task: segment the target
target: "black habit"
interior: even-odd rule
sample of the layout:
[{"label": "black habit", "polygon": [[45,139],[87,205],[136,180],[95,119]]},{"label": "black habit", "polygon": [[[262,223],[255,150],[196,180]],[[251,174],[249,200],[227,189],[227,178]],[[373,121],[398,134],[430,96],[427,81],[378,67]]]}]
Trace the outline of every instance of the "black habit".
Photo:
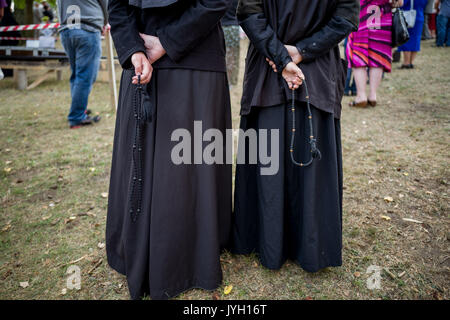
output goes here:
[{"label": "black habit", "polygon": [[[174,164],[171,159],[171,151],[178,141],[171,141],[171,134],[178,128],[188,129],[194,140],[194,121],[202,121],[203,131],[215,127],[225,135],[226,129],[231,128],[231,112],[225,62],[225,50],[223,36],[219,21],[227,9],[228,0],[109,0],[109,17],[112,35],[123,70],[120,90],[114,141],[106,230],[106,245],[108,262],[111,267],[127,277],[131,298],[136,299],[146,296],[156,299],[165,299],[173,297],[190,288],[216,289],[221,283],[220,249],[228,242],[231,214],[231,166],[224,164]],[[136,52],[145,52],[144,43],[138,33],[158,36],[167,54],[155,63],[151,83],[144,87],[145,97],[151,97],[151,110],[144,125],[135,118],[142,114],[136,108],[139,104],[137,86],[131,83],[134,72],[129,58]]]},{"label": "black habit", "polygon": [[[263,0],[239,0],[238,18],[251,43],[247,55],[243,95],[241,103],[241,130],[279,129],[279,171],[274,175],[261,175],[262,163],[237,165],[231,250],[236,253],[247,254],[256,251],[264,267],[277,270],[288,259],[295,261],[308,271],[315,272],[324,267],[341,265],[342,231],[342,162],[339,119],[346,72],[346,66],[340,58],[338,45],[350,32],[357,29],[359,14],[359,0],[315,0],[293,1]],[[265,59],[273,60],[280,72],[292,60],[284,45],[295,45],[304,59],[299,65],[305,76],[311,103],[314,137],[321,154],[321,159],[314,159],[311,165],[302,167],[294,165],[291,159],[291,151],[297,161],[311,158],[312,146],[308,145],[310,132],[307,109],[305,84],[296,91],[294,98],[295,112],[291,112],[292,93],[279,73],[274,72]],[[295,146],[292,152],[289,143],[291,134],[295,134]],[[249,142],[245,141],[243,149],[237,152],[249,151]],[[268,150],[276,153],[275,145],[269,145]],[[296,120],[296,131],[293,126],[291,116]]]}]

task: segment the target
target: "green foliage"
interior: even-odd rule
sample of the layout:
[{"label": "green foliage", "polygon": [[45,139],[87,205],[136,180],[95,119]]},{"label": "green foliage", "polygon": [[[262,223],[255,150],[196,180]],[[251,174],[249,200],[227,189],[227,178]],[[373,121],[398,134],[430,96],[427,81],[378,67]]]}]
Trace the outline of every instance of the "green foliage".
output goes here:
[{"label": "green foliage", "polygon": [[[14,0],[15,8],[19,9],[23,9],[27,6],[32,6],[34,1],[32,0]],[[56,0],[47,0],[47,1],[54,9],[56,6]],[[42,0],[38,0],[37,2],[42,2]]]}]

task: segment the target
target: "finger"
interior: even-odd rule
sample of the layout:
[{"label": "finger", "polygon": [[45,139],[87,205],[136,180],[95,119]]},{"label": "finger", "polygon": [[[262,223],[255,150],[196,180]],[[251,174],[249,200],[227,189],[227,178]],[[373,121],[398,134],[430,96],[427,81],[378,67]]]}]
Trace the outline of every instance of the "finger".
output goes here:
[{"label": "finger", "polygon": [[138,75],[142,74],[142,59],[140,56],[133,64],[135,68],[135,74]]},{"label": "finger", "polygon": [[288,83],[290,89],[294,89],[293,83],[290,81]]},{"label": "finger", "polygon": [[152,72],[150,63],[146,62],[144,65],[143,73],[142,75],[141,82],[144,83],[144,84],[149,82],[151,77]]}]

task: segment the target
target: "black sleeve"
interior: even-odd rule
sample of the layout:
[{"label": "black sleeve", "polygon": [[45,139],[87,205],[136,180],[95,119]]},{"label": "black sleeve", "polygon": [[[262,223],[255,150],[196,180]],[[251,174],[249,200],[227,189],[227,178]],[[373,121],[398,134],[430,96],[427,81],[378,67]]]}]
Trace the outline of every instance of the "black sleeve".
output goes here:
[{"label": "black sleeve", "polygon": [[358,30],[359,20],[359,0],[339,0],[333,15],[327,24],[321,29],[309,37],[302,40],[295,44],[302,56],[302,61],[308,62],[324,54],[337,45],[353,31]]},{"label": "black sleeve", "polygon": [[228,8],[230,0],[197,0],[182,14],[180,18],[165,26],[157,31],[157,35],[168,56],[174,61],[178,61],[206,38],[209,34],[218,24]]},{"label": "black sleeve", "polygon": [[102,11],[104,18],[104,25],[107,25],[108,23],[108,12],[107,8],[108,4],[108,0],[99,0],[99,1]]},{"label": "black sleeve", "polygon": [[284,45],[277,37],[277,36],[269,24],[263,12],[263,7],[262,0],[240,0],[237,11],[237,15],[239,23],[246,33],[252,43],[261,54],[273,61],[276,65],[277,69],[281,72],[292,59]]},{"label": "black sleeve", "polygon": [[138,8],[128,5],[128,0],[109,0],[108,8],[109,18],[109,22],[111,26],[111,33],[120,62],[123,68],[127,68],[131,67],[131,56],[137,52],[146,52],[144,42],[139,35],[137,24],[137,20]]}]

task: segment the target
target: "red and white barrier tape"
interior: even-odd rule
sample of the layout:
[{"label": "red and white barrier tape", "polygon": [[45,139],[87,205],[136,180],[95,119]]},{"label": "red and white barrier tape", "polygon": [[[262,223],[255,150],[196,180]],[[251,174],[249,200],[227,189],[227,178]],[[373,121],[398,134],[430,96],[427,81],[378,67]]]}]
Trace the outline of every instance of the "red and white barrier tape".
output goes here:
[{"label": "red and white barrier tape", "polygon": [[0,40],[40,40],[38,39],[33,38],[21,37],[8,37],[0,36]]},{"label": "red and white barrier tape", "polygon": [[17,31],[34,30],[51,29],[55,29],[59,27],[61,25],[58,23],[48,23],[46,24],[34,24],[22,25],[4,26],[0,27],[0,32]]}]

